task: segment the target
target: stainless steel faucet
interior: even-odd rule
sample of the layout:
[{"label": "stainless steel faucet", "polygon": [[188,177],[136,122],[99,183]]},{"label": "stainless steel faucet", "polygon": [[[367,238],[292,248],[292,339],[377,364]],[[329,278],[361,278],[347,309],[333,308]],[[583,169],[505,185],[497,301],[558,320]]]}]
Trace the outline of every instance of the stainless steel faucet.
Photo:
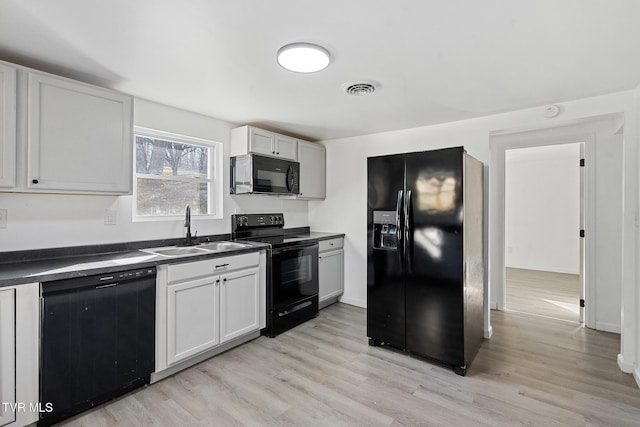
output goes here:
[{"label": "stainless steel faucet", "polygon": [[191,231],[191,212],[190,207],[188,204],[186,207],[185,217],[185,221],[184,228],[185,226],[187,230],[186,233],[186,240],[185,245],[189,246],[193,245]]}]

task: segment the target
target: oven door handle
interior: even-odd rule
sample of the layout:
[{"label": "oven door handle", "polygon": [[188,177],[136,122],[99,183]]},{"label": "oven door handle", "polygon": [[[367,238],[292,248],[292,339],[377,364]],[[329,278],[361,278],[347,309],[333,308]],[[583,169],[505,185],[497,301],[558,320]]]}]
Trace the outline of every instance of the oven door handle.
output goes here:
[{"label": "oven door handle", "polygon": [[299,245],[294,247],[288,248],[281,248],[273,249],[273,254],[288,252],[294,251],[298,251],[302,249],[306,249],[320,246],[316,243],[313,244],[307,245]]}]

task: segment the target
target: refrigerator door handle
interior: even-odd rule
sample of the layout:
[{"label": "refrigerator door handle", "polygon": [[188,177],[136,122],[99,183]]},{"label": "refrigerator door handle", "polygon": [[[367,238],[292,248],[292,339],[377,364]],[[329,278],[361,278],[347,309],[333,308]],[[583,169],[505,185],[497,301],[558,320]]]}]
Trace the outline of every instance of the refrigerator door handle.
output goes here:
[{"label": "refrigerator door handle", "polygon": [[396,213],[396,226],[398,242],[396,251],[398,255],[400,266],[403,271],[404,268],[403,258],[404,256],[404,241],[402,231],[401,224],[403,200],[403,190],[398,190],[397,198]]},{"label": "refrigerator door handle", "polygon": [[411,224],[411,201],[412,191],[408,189],[406,195],[404,202],[404,226],[403,249],[407,273],[411,273],[412,271],[413,248]]}]

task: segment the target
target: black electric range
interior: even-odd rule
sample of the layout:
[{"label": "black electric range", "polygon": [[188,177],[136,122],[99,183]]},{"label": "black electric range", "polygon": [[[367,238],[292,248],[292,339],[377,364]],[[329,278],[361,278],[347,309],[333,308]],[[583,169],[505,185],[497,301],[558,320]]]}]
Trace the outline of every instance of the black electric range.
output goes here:
[{"label": "black electric range", "polygon": [[271,244],[269,269],[267,285],[267,325],[263,333],[271,338],[318,315],[318,242],[306,236],[286,235],[284,228],[284,215],[280,213],[268,213],[264,214],[232,214],[232,239],[266,243]]}]

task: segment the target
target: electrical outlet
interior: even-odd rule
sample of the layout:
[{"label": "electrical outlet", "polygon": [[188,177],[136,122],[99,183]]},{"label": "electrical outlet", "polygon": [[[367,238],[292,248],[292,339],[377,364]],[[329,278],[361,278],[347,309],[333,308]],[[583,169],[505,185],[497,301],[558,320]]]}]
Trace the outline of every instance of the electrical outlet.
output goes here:
[{"label": "electrical outlet", "polygon": [[105,211],[104,222],[105,225],[116,225],[117,221],[117,215],[115,210],[110,209]]},{"label": "electrical outlet", "polygon": [[8,227],[7,226],[7,217],[8,213],[7,209],[0,209],[0,229]]}]

